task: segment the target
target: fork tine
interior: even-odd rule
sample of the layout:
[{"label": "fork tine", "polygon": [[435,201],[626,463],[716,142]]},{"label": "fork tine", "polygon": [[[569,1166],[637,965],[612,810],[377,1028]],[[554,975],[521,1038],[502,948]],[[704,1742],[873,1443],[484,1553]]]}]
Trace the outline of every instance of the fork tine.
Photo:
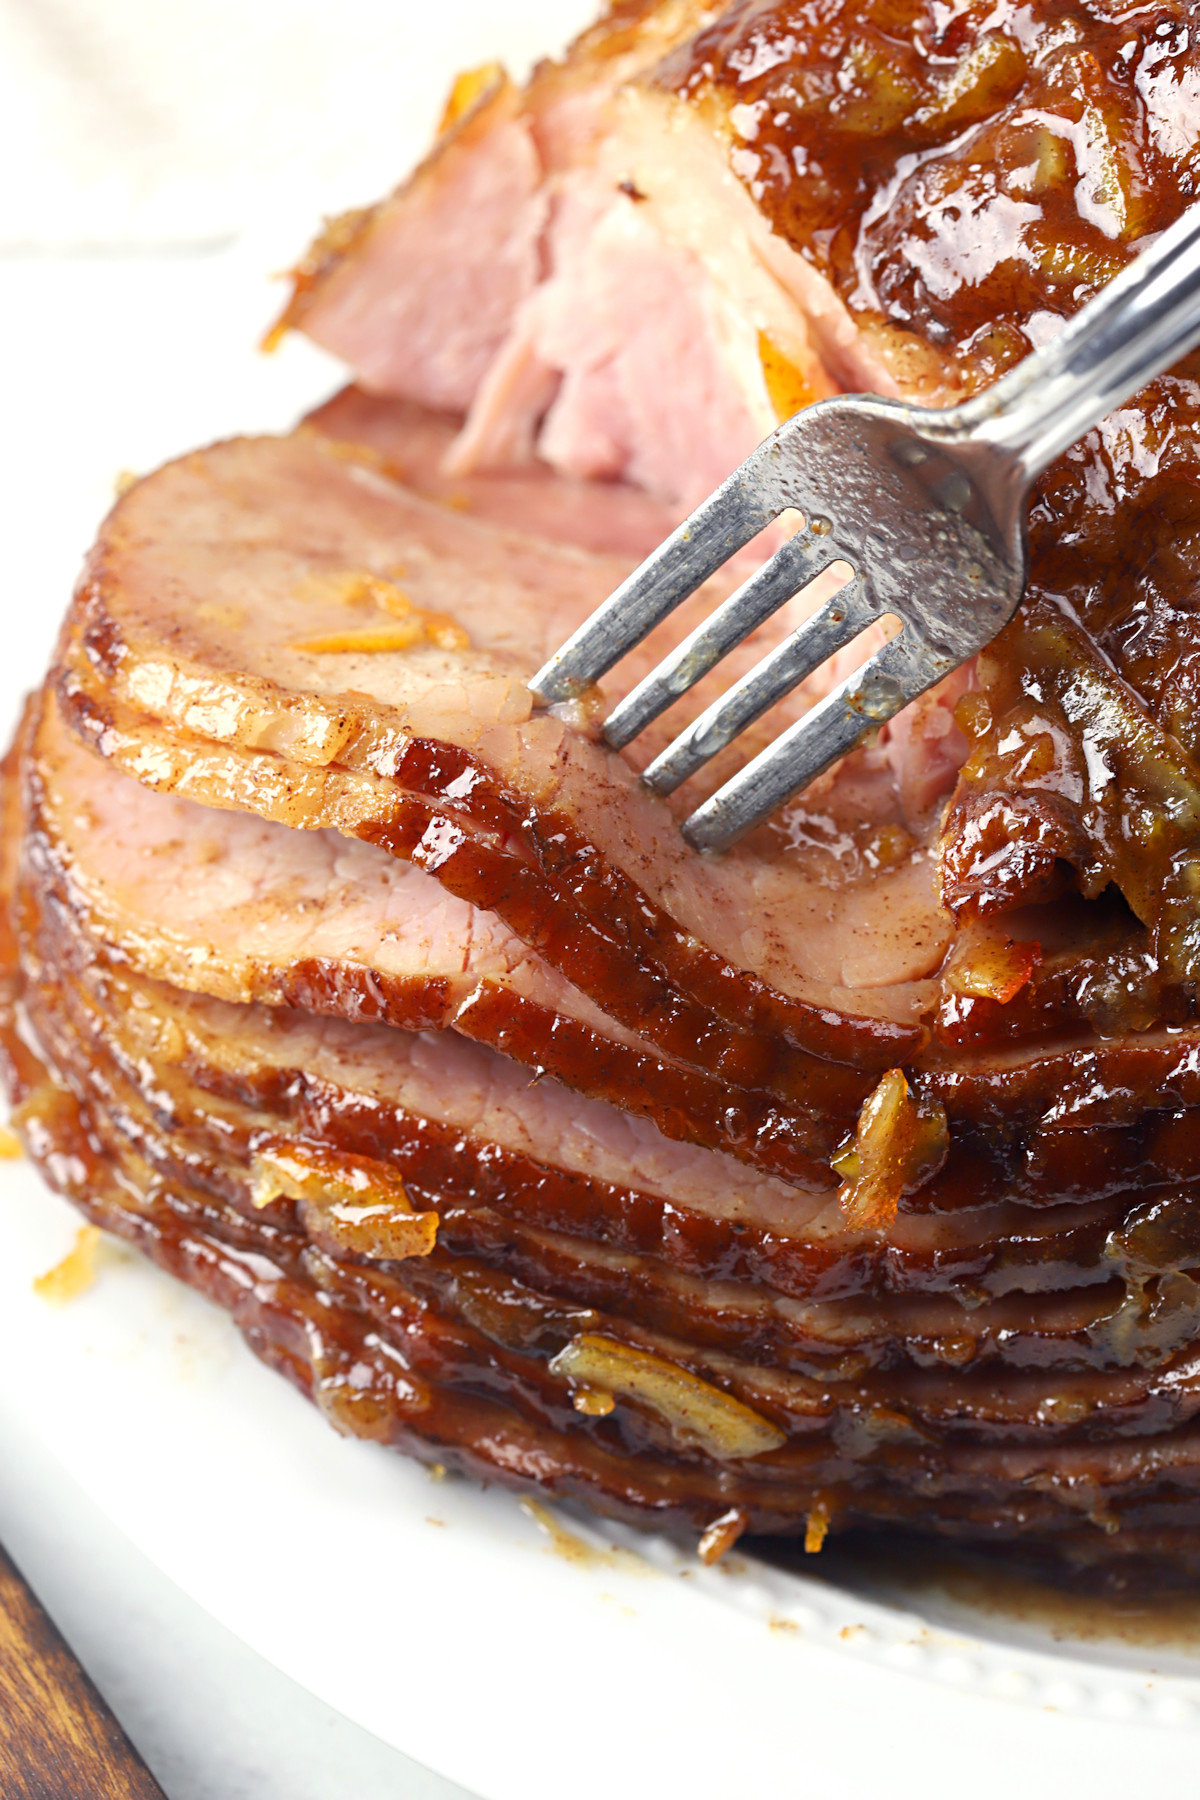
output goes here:
[{"label": "fork tine", "polygon": [[547,701],[567,700],[595,682],[784,509],[787,504],[768,477],[767,445],[761,446],[638,567],[601,607],[586,620],[528,684],[532,690]]},{"label": "fork tine", "polygon": [[901,633],[758,755],[686,820],[682,834],[696,849],[716,851],[727,848],[858,743],[870,730],[894,716],[904,706],[955,668],[954,656],[931,650],[907,623]]},{"label": "fork tine", "polygon": [[752,722],[864,629],[876,612],[858,578],[842,588],[821,609],[767,655],[686,728],[644,771],[644,782],[662,795],[673,791],[727,745]]},{"label": "fork tine", "polygon": [[807,526],[786,543],[708,618],[704,621],[613,709],[604,728],[604,738],[614,748],[622,748],[721,660],[732,649],[832,563],[840,559],[843,553],[825,536],[814,536]]}]

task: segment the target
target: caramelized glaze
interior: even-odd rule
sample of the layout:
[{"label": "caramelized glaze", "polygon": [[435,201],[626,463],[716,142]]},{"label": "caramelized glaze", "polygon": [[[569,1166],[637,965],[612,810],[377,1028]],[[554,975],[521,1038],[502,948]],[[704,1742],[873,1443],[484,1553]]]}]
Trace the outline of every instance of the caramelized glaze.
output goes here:
[{"label": "caramelized glaze", "polygon": [[[877,334],[902,386],[948,399],[979,390],[1043,342],[1196,197],[1200,67],[1194,19],[1185,4],[1129,6],[881,0],[765,5],[745,0],[676,52],[659,78],[710,109],[730,134],[732,166],[782,237],[823,270],[862,327]],[[944,898],[959,920],[1019,912],[1073,889],[1090,900],[1115,890],[1128,906],[1123,928],[1082,920],[1075,956],[1059,956],[1015,1007],[944,1001],[940,1024],[948,1042],[989,1042],[1066,1026],[1109,1034],[1192,1017],[1200,965],[1200,876],[1193,847],[1200,824],[1200,639],[1194,613],[1200,582],[1199,389],[1194,358],[1148,388],[1067,453],[1041,481],[1030,511],[1032,570],[1026,605],[978,666],[978,688],[958,714],[974,743],[947,820],[941,849]]]},{"label": "caramelized glaze", "polygon": [[710,93],[731,111],[734,168],[782,236],[821,266],[854,311],[910,334],[944,361],[951,379],[969,389],[991,380],[1026,353],[1129,260],[1139,240],[1169,224],[1196,193],[1193,109],[1197,69],[1192,12],[1182,3],[1132,7],[1085,3],[1065,9],[1051,0],[973,0],[951,6],[932,0],[799,0],[782,5],[740,0],[679,51],[659,77],[690,97]]}]

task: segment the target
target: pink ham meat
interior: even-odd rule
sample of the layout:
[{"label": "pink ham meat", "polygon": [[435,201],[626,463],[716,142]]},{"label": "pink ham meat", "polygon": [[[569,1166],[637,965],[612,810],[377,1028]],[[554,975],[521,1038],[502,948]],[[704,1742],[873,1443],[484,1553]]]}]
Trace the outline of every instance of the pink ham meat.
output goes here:
[{"label": "pink ham meat", "polygon": [[696,28],[702,12],[684,7],[586,34],[562,68],[545,64],[523,94],[499,76],[441,138],[418,172],[386,202],[335,226],[309,253],[284,319],[348,362],[367,391],[460,411],[467,417],[442,466],[458,474],[543,460],[565,475],[631,481],[684,511],[716,485],[777,421],[781,393],[789,409],[848,385],[895,392],[895,384],[823,277],[776,236],[729,168],[708,124],[649,78],[665,52]]},{"label": "pink ham meat", "polygon": [[[499,73],[448,127],[414,176],[379,206],[337,222],[308,254],[280,327],[297,326],[346,362],[367,394],[466,414],[435,460],[444,484],[480,471],[509,480],[514,470],[546,468],[659,500],[664,529],[711,491],[775,424],[803,404],[846,388],[937,398],[951,390],[941,370],[852,312],[804,249],[778,230],[739,174],[737,145],[750,122],[683,97],[659,76],[672,51],[682,52],[709,18],[704,8],[633,5],[583,35],[561,66],[544,64],[521,94]],[[883,732],[881,746],[905,800],[928,808],[948,793],[967,750],[951,712],[962,688],[953,682]],[[360,399],[343,407],[335,431],[371,439],[387,409]],[[859,663],[880,640],[872,632],[823,673],[826,688]]]},{"label": "pink ham meat", "polygon": [[306,426],[330,439],[378,457],[379,469],[403,486],[474,518],[517,528],[531,536],[598,554],[610,553],[635,562],[650,552],[675,525],[673,510],[640,489],[622,483],[596,484],[555,475],[545,463],[533,463],[516,470],[483,472],[461,477],[446,474],[443,465],[461,423],[461,416],[396,399],[382,399],[350,386],[310,414]]}]

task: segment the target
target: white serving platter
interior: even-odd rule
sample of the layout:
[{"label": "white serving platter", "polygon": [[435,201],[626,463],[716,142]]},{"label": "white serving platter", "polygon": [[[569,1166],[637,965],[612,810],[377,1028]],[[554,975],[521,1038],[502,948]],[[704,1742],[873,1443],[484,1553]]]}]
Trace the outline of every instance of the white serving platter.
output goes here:
[{"label": "white serving platter", "polygon": [[22,1164],[0,1168],[0,1444],[8,1422],[35,1436],[111,1520],[184,1591],[273,1664],[376,1735],[487,1800],[656,1799],[677,1793],[715,1800],[746,1794],[876,1796],[882,1791],[1009,1800],[1016,1758],[1028,1795],[1118,1791],[1171,1774],[1200,1720],[1200,1665],[1182,1648],[1148,1652],[1113,1644],[1062,1645],[1044,1628],[1014,1625],[935,1598],[920,1608],[737,1557],[710,1571],[667,1542],[559,1516],[555,1532],[503,1490],[444,1480],[376,1447],[335,1437],[316,1411],[253,1359],[224,1315],[120,1246],[106,1249],[93,1288],[62,1306],[37,1298],[31,1283],[71,1246],[78,1219]]}]

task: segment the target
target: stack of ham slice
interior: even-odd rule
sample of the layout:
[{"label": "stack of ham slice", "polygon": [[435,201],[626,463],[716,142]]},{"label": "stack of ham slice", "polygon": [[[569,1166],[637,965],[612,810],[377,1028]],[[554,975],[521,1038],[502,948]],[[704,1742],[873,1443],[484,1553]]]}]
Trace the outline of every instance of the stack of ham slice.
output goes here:
[{"label": "stack of ham slice", "polygon": [[[902,215],[913,144],[971,171],[970,123],[1014,171],[1026,112],[1058,69],[1051,26],[1031,7],[1024,41],[956,14],[956,39],[914,2],[856,36],[836,5],[801,39],[792,8],[711,9],[626,3],[522,95],[496,75],[462,82],[431,160],[384,206],[328,233],[302,272],[288,318],[347,356],[362,379],[287,438],[228,441],[170,464],[127,491],[106,521],[4,772],[4,1055],[17,1124],[47,1178],[90,1216],[229,1308],[256,1351],[312,1395],[338,1429],[639,1521],[695,1531],[713,1556],[746,1531],[798,1533],[816,1550],[828,1529],[875,1522],[1034,1545],[1077,1563],[1150,1555],[1200,1563],[1200,1037],[1192,969],[1200,776],[1181,718],[1190,543],[1177,531],[1168,575],[1149,547],[1123,588],[1112,551],[1118,508],[1186,507],[1185,398],[1163,383],[1141,412],[1136,454],[1102,433],[1050,476],[1039,502],[1030,606],[982,664],[918,705],[730,854],[701,859],[677,831],[699,783],[667,803],[641,789],[636,771],[717,689],[704,683],[625,756],[601,745],[603,712],[748,565],[730,571],[590,696],[544,711],[525,687],[531,672],[779,412],[848,383],[949,394],[988,376],[997,343],[966,330],[988,275],[959,270],[960,333],[886,292],[879,195]],[[825,93],[826,129],[871,141],[874,186],[851,194],[830,149],[856,254],[771,211],[761,90],[786,65],[795,95]],[[1080,13],[1099,85],[1073,154],[1104,112],[1111,31]],[[1026,348],[1047,296],[1007,295]],[[812,171],[811,120],[796,99],[793,168]],[[937,225],[931,200],[893,251],[911,258]],[[744,665],[793,624],[801,598],[741,652]],[[813,682],[759,728],[765,737],[813,701]],[[828,95],[867,95],[847,125]]]}]

